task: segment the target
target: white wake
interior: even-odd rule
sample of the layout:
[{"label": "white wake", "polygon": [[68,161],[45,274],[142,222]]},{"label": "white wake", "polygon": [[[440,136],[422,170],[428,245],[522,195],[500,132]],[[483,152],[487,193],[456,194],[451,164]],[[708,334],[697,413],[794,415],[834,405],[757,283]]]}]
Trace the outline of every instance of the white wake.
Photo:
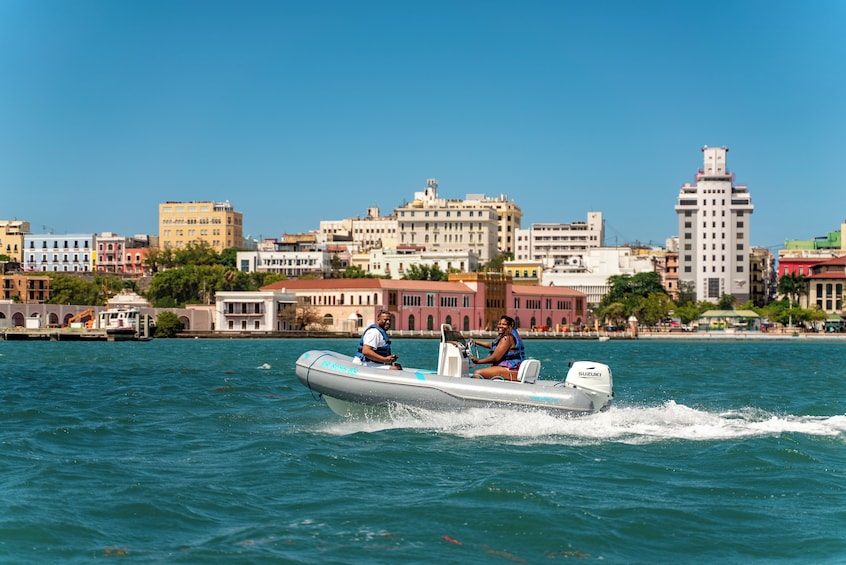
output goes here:
[{"label": "white wake", "polygon": [[846,438],[846,416],[799,416],[773,413],[753,408],[720,412],[692,408],[670,401],[661,405],[644,407],[613,407],[607,412],[587,416],[566,418],[562,416],[538,412],[503,409],[476,409],[449,413],[398,406],[381,418],[342,420],[322,425],[320,431],[333,435],[347,435],[357,433],[374,433],[391,429],[417,429],[469,438],[498,437],[518,444],[559,443],[575,445],[614,442],[644,444],[672,440],[705,441],[771,436],[789,433]]}]

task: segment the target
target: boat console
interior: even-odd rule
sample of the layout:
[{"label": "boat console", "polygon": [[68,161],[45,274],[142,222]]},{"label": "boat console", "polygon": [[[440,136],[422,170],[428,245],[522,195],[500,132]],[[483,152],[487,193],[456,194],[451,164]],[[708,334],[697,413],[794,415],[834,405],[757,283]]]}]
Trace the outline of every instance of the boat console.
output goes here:
[{"label": "boat console", "polygon": [[469,358],[470,356],[469,347],[465,338],[459,331],[452,329],[450,325],[446,324],[442,324],[441,329],[441,340],[439,348],[438,368],[437,373],[441,375],[455,377],[469,377]]}]

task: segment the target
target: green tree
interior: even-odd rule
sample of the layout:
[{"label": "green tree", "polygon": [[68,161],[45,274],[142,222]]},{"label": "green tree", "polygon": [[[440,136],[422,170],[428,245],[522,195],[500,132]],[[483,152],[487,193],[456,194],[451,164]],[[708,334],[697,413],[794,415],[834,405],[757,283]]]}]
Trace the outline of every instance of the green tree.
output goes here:
[{"label": "green tree", "polygon": [[513,253],[501,253],[490,259],[487,263],[480,265],[477,271],[482,272],[503,272],[504,268],[504,262],[506,261],[513,260]]},{"label": "green tree", "polygon": [[105,305],[108,299],[126,286],[118,277],[111,275],[95,275],[90,279],[85,276],[61,273],[49,273],[51,290],[50,299],[46,302],[51,304],[96,305]]},{"label": "green tree", "polygon": [[221,265],[221,260],[219,255],[210,244],[204,241],[191,242],[183,248],[174,251],[176,266],[187,266],[191,265],[195,266],[206,265]]},{"label": "green tree", "polygon": [[159,312],[156,321],[155,337],[159,338],[161,337],[168,338],[173,337],[182,330],[182,325],[178,317],[175,313],[167,311]]},{"label": "green tree", "polygon": [[733,310],[735,306],[736,298],[732,295],[723,293],[720,297],[718,303],[718,308],[721,310]]},{"label": "green tree", "polygon": [[613,302],[597,310],[598,317],[605,322],[613,325],[624,326],[628,316],[625,305],[621,302]]},{"label": "green tree", "polygon": [[429,266],[424,264],[423,265],[413,264],[406,268],[402,278],[405,280],[417,280],[440,281],[448,281],[448,274],[440,269],[438,265]]},{"label": "green tree", "polygon": [[[653,315],[653,309],[660,310],[659,304],[670,304],[670,300],[657,299],[651,303],[642,302],[651,294],[666,295],[666,291],[662,287],[659,273],[650,272],[633,275],[615,275],[608,278],[608,282],[611,287],[609,291],[601,300],[597,308],[597,314],[607,320],[614,319],[616,323],[623,322],[631,315],[635,315],[640,321],[644,322],[638,314],[644,315],[651,320]],[[648,309],[644,304],[649,304]],[[621,308],[623,312],[617,312]],[[619,304],[619,306],[610,307]]]},{"label": "green tree", "polygon": [[287,277],[281,274],[265,272],[252,272],[247,274],[247,287],[242,290],[258,290],[264,287],[283,280],[287,280]]},{"label": "green tree", "polygon": [[87,280],[81,277],[67,274],[56,273],[50,275],[50,297],[47,303],[52,304],[93,305],[102,305],[104,301],[101,295],[101,290],[93,280]]},{"label": "green tree", "polygon": [[706,301],[700,301],[696,303],[688,303],[682,306],[677,306],[674,310],[674,314],[679,317],[683,324],[688,324],[696,320],[700,315],[709,310],[713,310],[718,308],[718,304]]},{"label": "green tree", "polygon": [[[146,295],[147,299],[156,307],[164,308],[181,307],[188,303],[202,303],[205,296],[201,297],[200,292],[203,287],[198,267],[184,267],[171,269],[157,273],[152,279]],[[214,290],[206,284],[206,292]]]},{"label": "green tree", "polygon": [[793,301],[798,302],[801,295],[806,294],[806,278],[802,275],[797,275],[790,273],[786,273],[780,279],[778,285],[778,291],[788,298],[790,311],[788,325],[792,327],[792,319]]},{"label": "green tree", "polygon": [[806,294],[806,278],[802,275],[796,275],[790,273],[782,275],[779,280],[778,287],[778,291],[785,296],[791,301],[791,308],[793,302],[798,302],[800,296]]},{"label": "green tree", "polygon": [[226,248],[220,253],[218,258],[219,264],[232,269],[237,269],[237,256],[238,248]]},{"label": "green tree", "polygon": [[653,292],[641,298],[633,313],[637,318],[641,324],[648,326],[654,326],[669,315],[670,312],[674,310],[675,306],[671,299],[666,293]]},{"label": "green tree", "polygon": [[343,278],[354,279],[367,278],[371,275],[369,275],[358,265],[351,265],[347,266],[343,273]]},{"label": "green tree", "polygon": [[333,278],[336,278],[340,276],[341,269],[344,268],[343,262],[337,254],[333,254],[332,258],[330,260],[331,273]]},{"label": "green tree", "polygon": [[679,291],[679,298],[677,303],[680,305],[685,305],[689,304],[695,306],[696,300],[696,294],[695,283],[691,281],[679,281],[678,287]]},{"label": "green tree", "polygon": [[165,249],[153,247],[148,250],[146,258],[143,260],[143,264],[153,273],[157,273],[161,270],[172,268],[177,264],[172,250],[168,248]]},{"label": "green tree", "polygon": [[696,319],[702,313],[697,307],[695,303],[688,302],[683,305],[674,307],[674,315],[678,317],[682,324],[689,324]]},{"label": "green tree", "polygon": [[257,290],[280,280],[286,280],[283,275],[272,273],[247,273],[231,269],[219,264],[211,265],[188,266],[170,269],[156,273],[153,278],[146,294],[147,299],[156,307],[166,308],[181,307],[187,304],[214,304],[216,292],[221,290],[244,291]]}]

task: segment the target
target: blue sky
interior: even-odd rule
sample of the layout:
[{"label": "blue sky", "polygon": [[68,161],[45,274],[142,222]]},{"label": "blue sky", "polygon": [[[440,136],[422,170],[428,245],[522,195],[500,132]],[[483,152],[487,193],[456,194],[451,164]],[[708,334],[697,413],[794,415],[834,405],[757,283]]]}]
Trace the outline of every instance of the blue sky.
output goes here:
[{"label": "blue sky", "polygon": [[660,244],[678,232],[674,207],[680,186],[702,165],[702,145],[729,146],[728,167],[749,190],[755,207],[750,229],[752,244],[777,249],[788,239],[807,239],[837,230],[846,218],[846,194],[840,165],[846,152],[845,1],[695,1],[326,1],[0,0],[0,218],[30,220],[33,232],[157,233],[157,204],[167,200],[230,200],[244,215],[244,233],[268,238],[317,228],[320,220],[360,216],[372,205],[388,214],[436,177],[441,197],[462,198],[469,193],[506,194],[523,208],[523,228],[533,223],[584,221],[589,210],[604,212],[607,244],[638,241]]}]

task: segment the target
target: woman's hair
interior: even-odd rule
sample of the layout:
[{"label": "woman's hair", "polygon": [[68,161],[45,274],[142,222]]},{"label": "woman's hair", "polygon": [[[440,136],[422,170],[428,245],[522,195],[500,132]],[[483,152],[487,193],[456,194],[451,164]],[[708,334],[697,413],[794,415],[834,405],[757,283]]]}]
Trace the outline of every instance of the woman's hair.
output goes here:
[{"label": "woman's hair", "polygon": [[503,315],[500,320],[504,320],[510,327],[514,327],[515,322],[514,319],[508,316]]}]

